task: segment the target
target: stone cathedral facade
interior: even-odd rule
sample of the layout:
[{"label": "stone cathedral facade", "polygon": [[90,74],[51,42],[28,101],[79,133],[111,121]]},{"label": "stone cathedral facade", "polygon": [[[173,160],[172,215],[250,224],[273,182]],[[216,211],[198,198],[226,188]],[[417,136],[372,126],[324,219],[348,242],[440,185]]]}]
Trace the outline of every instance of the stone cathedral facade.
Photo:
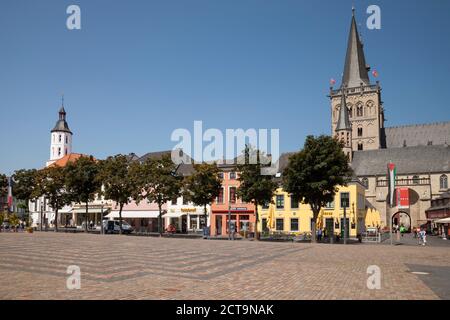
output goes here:
[{"label": "stone cathedral facade", "polygon": [[[354,9],[353,11],[342,80],[339,88],[330,88],[329,96],[331,104],[331,123],[332,135],[336,136],[344,142],[344,151],[348,156],[355,174],[366,189],[366,207],[376,209],[379,213],[383,225],[388,227],[390,222],[408,227],[427,225],[431,228],[434,220],[427,217],[425,212],[431,205],[431,200],[437,198],[448,190],[448,180],[450,176],[450,121],[438,123],[390,127],[385,127],[385,113],[381,96],[382,90],[379,81],[372,82],[369,77],[370,68],[366,62],[363,45],[358,32]],[[403,204],[391,207],[388,202],[387,165],[390,161],[396,165],[397,173],[396,187],[408,194],[407,205]]]}]

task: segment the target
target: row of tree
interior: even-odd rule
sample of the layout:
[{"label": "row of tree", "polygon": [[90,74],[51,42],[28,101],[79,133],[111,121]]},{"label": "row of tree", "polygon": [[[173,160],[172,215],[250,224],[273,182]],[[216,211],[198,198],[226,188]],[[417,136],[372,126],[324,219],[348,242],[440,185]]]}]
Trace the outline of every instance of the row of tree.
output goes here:
[{"label": "row of tree", "polygon": [[[14,175],[14,196],[18,199],[28,201],[44,196],[55,212],[55,230],[57,229],[58,211],[66,205],[74,202],[86,205],[86,229],[89,204],[97,195],[116,202],[119,207],[119,220],[122,225],[122,208],[131,201],[138,203],[144,201],[157,203],[159,209],[158,228],[162,234],[162,208],[165,203],[182,195],[186,200],[203,207],[206,221],[207,207],[220,193],[222,184],[216,164],[195,164],[193,173],[183,177],[179,172],[179,167],[173,163],[169,154],[158,158],[148,158],[145,162],[133,161],[125,155],[116,155],[103,160],[96,160],[92,157],[82,157],[64,167],[50,166],[40,170],[17,170]],[[265,156],[257,150],[246,147],[244,154],[246,161],[238,166],[240,186],[237,191],[237,196],[245,202],[254,204],[255,208],[256,221],[254,229],[258,231],[258,206],[271,202],[276,190],[280,186],[294,197],[311,206],[316,221],[321,208],[333,199],[339,185],[345,185],[351,175],[348,160],[342,150],[340,142],[328,136],[308,136],[302,150],[291,155],[288,164],[284,170],[281,182],[275,180],[273,176],[260,175],[263,165],[259,158]],[[7,184],[6,177],[0,176],[0,192],[4,192]],[[256,155],[256,163],[247,160]],[[315,222],[311,233],[315,234]],[[259,232],[254,232],[257,240]]]}]

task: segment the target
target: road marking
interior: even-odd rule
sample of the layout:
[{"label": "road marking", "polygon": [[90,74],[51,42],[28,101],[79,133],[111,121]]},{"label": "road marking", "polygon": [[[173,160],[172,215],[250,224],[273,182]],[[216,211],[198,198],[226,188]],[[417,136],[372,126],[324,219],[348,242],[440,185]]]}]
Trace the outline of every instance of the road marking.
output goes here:
[{"label": "road marking", "polygon": [[429,273],[425,272],[411,272],[412,274],[421,275],[429,275]]}]

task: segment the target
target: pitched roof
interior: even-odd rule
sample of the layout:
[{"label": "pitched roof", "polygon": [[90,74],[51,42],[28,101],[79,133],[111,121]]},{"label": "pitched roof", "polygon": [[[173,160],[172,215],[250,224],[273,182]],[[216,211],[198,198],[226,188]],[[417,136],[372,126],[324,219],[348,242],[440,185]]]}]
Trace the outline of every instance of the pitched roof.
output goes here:
[{"label": "pitched roof", "polygon": [[385,141],[386,148],[391,148],[409,146],[428,145],[430,142],[433,145],[444,145],[445,143],[450,144],[450,121],[444,122],[427,124],[409,125],[405,126],[389,127],[384,129]]},{"label": "pitched roof", "polygon": [[357,176],[363,176],[386,175],[387,169],[387,164],[391,161],[396,164],[397,174],[410,174],[431,173],[450,172],[450,146],[441,145],[439,146],[419,146],[360,151],[355,151],[353,155],[353,160],[351,165]]},{"label": "pitched roof", "polygon": [[344,71],[342,80],[342,84],[350,88],[355,87],[359,87],[362,82],[365,86],[370,84],[368,73],[368,67],[367,67],[362,44],[358,33],[357,26],[354,14],[354,10],[353,12],[348,40]]},{"label": "pitched roof", "polygon": [[57,166],[64,167],[69,163],[75,162],[75,161],[81,157],[88,157],[87,155],[75,153],[71,153],[57,160],[48,166]]}]

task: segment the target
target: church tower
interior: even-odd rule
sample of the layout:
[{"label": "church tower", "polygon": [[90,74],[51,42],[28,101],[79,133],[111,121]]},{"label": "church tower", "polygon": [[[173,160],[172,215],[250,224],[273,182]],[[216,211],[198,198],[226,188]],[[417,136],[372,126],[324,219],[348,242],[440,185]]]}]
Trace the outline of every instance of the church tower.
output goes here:
[{"label": "church tower", "polygon": [[344,106],[339,109],[339,113],[335,131],[336,132],[336,136],[343,144],[343,152],[347,155],[349,162],[351,162],[353,153],[352,146],[352,126],[350,122],[348,108],[347,109],[346,96],[347,92],[345,87],[342,87],[341,90],[342,91],[341,98],[341,106]]},{"label": "church tower", "polygon": [[374,84],[370,84],[369,73],[370,68],[366,63],[363,47],[357,27],[354,8],[353,9],[344,68],[342,79],[341,88],[336,90],[331,87],[329,96],[331,101],[332,125],[332,133],[336,132],[343,99],[342,92],[344,87],[347,93],[346,102],[348,110],[348,115],[352,130],[351,139],[351,146],[354,151],[359,150],[371,150],[384,148],[384,139],[382,136],[384,125],[384,111],[381,99],[381,88],[378,81]]},{"label": "church tower", "polygon": [[50,159],[47,163],[47,166],[51,164],[72,152],[72,136],[73,134],[70,130],[68,124],[66,120],[66,112],[64,108],[64,98],[59,113],[59,118],[55,126],[51,131]]}]

